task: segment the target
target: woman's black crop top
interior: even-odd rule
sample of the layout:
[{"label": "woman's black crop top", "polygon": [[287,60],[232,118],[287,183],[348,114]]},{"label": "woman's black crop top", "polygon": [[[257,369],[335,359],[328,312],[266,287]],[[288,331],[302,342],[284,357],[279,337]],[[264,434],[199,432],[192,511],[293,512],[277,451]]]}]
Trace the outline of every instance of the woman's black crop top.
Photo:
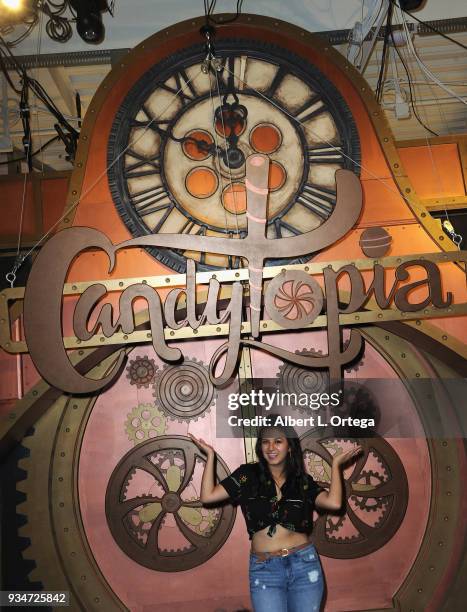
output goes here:
[{"label": "woman's black crop top", "polygon": [[278,501],[274,481],[270,475],[264,473],[259,463],[243,464],[230,475],[220,482],[229,495],[232,501],[240,503],[250,540],[254,533],[269,526],[268,535],[272,537],[276,530],[276,525],[279,524],[292,531],[303,533],[312,533],[312,513],[317,495],[325,489],[319,486],[310,475],[306,474],[303,481],[296,477],[288,478],[281,488],[282,497]]}]

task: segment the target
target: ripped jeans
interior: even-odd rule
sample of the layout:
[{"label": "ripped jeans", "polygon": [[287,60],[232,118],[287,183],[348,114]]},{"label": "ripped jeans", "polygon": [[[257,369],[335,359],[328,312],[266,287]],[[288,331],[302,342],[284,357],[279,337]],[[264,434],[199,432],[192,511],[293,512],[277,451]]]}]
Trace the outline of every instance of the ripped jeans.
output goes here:
[{"label": "ripped jeans", "polygon": [[250,553],[249,571],[250,591],[254,612],[319,612],[324,589],[324,580],[320,561],[314,545],[310,545],[284,557],[272,557],[257,563],[258,558],[254,553]]}]

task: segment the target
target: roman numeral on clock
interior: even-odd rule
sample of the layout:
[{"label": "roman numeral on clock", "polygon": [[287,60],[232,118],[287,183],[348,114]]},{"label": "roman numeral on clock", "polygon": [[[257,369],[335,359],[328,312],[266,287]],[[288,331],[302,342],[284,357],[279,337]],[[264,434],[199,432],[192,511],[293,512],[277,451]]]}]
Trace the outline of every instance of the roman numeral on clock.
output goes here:
[{"label": "roman numeral on clock", "polygon": [[235,56],[230,56],[222,58],[221,63],[222,70],[216,71],[213,65],[211,69],[214,73],[215,77],[218,81],[220,92],[226,94],[224,93],[235,91]]},{"label": "roman numeral on clock", "polygon": [[166,136],[167,132],[168,125],[171,120],[169,119],[157,119],[149,110],[144,104],[138,113],[137,118],[135,118],[130,120],[130,128],[145,128],[150,129],[158,134],[162,137]]},{"label": "roman numeral on clock", "polygon": [[127,164],[124,170],[124,175],[126,179],[131,179],[155,174],[160,175],[160,168],[159,155],[149,157],[145,157],[137,153],[131,149],[128,149],[126,154],[138,161],[127,163]]},{"label": "roman numeral on clock", "polygon": [[294,114],[295,119],[301,123],[305,122],[317,116],[326,111],[326,107],[320,96],[314,95],[305,102]]},{"label": "roman numeral on clock", "polygon": [[197,93],[191,81],[184,70],[181,69],[172,75],[175,82],[175,87],[171,86],[167,82],[159,84],[161,88],[174,94],[179,98],[183,106],[185,106],[196,99]]},{"label": "roman numeral on clock", "polygon": [[164,209],[168,208],[172,209],[174,205],[167,192],[163,186],[157,186],[142,191],[136,194],[131,195],[132,204],[137,213],[142,217],[144,217]]},{"label": "roman numeral on clock", "polygon": [[324,220],[330,216],[336,203],[336,194],[333,190],[321,187],[318,187],[311,183],[305,183],[302,190],[301,194],[297,197],[297,201]]},{"label": "roman numeral on clock", "polygon": [[308,163],[325,164],[338,164],[342,165],[344,162],[344,157],[341,146],[324,145],[322,146],[307,146],[306,152]]},{"label": "roman numeral on clock", "polygon": [[286,231],[294,235],[300,235],[301,231],[289,223],[285,221],[281,218],[273,220],[273,227],[277,238],[281,238],[285,236],[283,236],[283,230],[288,230]]}]

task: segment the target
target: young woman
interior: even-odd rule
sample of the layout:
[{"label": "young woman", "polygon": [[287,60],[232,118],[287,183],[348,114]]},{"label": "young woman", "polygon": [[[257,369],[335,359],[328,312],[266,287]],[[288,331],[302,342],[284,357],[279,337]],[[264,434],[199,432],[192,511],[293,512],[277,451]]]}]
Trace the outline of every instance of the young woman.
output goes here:
[{"label": "young woman", "polygon": [[[360,445],[333,458],[329,492],[322,489],[305,470],[302,452],[297,434],[292,427],[274,426],[259,429],[255,450],[259,462],[248,464],[243,464],[217,485],[214,474],[215,452],[212,446],[190,434],[195,444],[208,455],[201,484],[201,502],[208,504],[218,503],[228,499],[240,503],[251,542],[249,573],[251,598],[255,612],[306,612],[319,611],[324,589],[324,581],[320,562],[315,548],[310,539],[314,506],[324,510],[339,510],[343,502],[341,467],[362,451]],[[275,422],[274,415],[270,415],[271,422]]]}]

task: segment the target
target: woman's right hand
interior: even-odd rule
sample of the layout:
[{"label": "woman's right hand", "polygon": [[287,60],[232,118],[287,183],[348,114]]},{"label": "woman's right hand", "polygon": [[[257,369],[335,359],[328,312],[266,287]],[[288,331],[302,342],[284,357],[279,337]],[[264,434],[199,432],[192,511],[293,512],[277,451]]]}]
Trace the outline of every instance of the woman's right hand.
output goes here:
[{"label": "woman's right hand", "polygon": [[200,438],[196,438],[193,434],[189,433],[188,434],[188,435],[192,440],[200,449],[201,450],[206,453],[209,458],[209,456],[213,456],[215,455],[215,451],[213,447],[205,442],[204,440]]}]

